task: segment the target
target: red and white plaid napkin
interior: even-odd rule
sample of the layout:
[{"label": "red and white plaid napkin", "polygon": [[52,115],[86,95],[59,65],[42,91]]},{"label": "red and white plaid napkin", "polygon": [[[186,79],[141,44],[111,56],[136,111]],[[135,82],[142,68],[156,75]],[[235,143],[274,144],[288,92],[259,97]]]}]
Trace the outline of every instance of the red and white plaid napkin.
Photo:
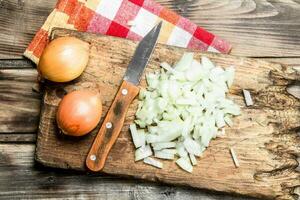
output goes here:
[{"label": "red and white plaid napkin", "polygon": [[224,53],[228,53],[232,46],[227,42],[198,26],[187,19],[164,7],[152,0],[59,0],[56,5],[55,9],[51,13],[42,27],[37,33],[25,52],[24,55],[36,63],[38,63],[39,59],[44,48],[47,45],[52,28],[56,27],[67,28],[85,32],[91,32],[126,38],[133,40],[141,40],[156,23],[162,20],[164,21],[158,42],[170,45],[194,49]]}]

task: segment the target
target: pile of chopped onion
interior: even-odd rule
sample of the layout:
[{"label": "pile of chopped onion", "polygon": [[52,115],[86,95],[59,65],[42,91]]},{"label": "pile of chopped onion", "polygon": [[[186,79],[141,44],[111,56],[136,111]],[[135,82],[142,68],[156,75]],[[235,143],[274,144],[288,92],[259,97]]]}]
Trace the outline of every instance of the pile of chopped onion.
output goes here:
[{"label": "pile of chopped onion", "polygon": [[186,171],[191,173],[194,165],[198,164],[196,157],[200,157],[209,145],[210,141],[223,133],[222,129],[226,124],[232,126],[231,115],[240,115],[240,108],[231,100],[226,98],[226,93],[233,82],[235,69],[232,66],[225,69],[214,65],[207,57],[202,57],[201,63],[193,58],[193,53],[185,53],[177,64],[173,68],[167,63],[161,63],[161,68],[160,72],[147,74],[146,77],[148,88],[140,90],[138,109],[136,113],[136,117],[135,124],[130,124],[130,129],[134,144],[137,149],[135,153],[135,161],[144,160],[144,163],[152,165],[159,168],[163,167],[162,163],[152,157],[168,160],[176,160],[177,165]]}]

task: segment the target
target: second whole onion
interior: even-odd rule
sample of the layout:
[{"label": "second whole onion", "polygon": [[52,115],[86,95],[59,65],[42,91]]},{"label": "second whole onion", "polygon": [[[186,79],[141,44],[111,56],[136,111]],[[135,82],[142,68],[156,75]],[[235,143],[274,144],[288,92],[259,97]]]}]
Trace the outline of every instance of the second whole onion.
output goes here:
[{"label": "second whole onion", "polygon": [[99,122],[101,118],[102,110],[102,106],[100,96],[101,95],[97,92],[89,90],[77,90],[79,91],[74,91],[64,96],[59,105],[56,117],[57,124],[59,128],[65,135],[76,136],[82,136],[87,134],[95,128]]}]

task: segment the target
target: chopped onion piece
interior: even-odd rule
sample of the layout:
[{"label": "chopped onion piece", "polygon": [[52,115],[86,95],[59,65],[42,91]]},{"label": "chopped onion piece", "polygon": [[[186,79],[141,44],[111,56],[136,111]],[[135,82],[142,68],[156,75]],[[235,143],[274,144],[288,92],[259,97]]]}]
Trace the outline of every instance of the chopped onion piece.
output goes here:
[{"label": "chopped onion piece", "polygon": [[190,52],[188,53],[184,53],[182,57],[179,62],[175,65],[175,70],[178,71],[184,71],[188,69],[191,65],[193,61],[193,58],[194,54]]},{"label": "chopped onion piece", "polygon": [[134,124],[130,124],[130,130],[133,141],[134,144],[136,148],[138,148],[145,145],[145,134],[144,130],[138,130],[136,129],[136,125]]},{"label": "chopped onion piece", "polygon": [[209,79],[214,82],[216,82],[220,81],[221,78],[224,73],[224,70],[220,67],[215,67],[211,69]]},{"label": "chopped onion piece", "polygon": [[191,65],[189,69],[186,71],[185,75],[187,80],[190,81],[197,81],[203,78],[204,76],[203,70],[201,65],[199,61],[193,60]]},{"label": "chopped onion piece", "polygon": [[157,85],[157,89],[159,93],[163,98],[168,99],[168,96],[169,84],[168,80],[161,80],[158,86]]},{"label": "chopped onion piece", "polygon": [[228,87],[228,88],[232,86],[234,79],[235,70],[234,67],[230,66],[232,67],[229,67],[225,69],[226,75],[226,79],[227,81],[226,80]]},{"label": "chopped onion piece", "polygon": [[230,152],[235,165],[237,168],[240,166],[239,161],[237,157],[233,148],[230,148]]},{"label": "chopped onion piece", "polygon": [[142,161],[145,163],[161,169],[163,168],[163,164],[157,160],[153,158],[149,157],[146,158]]},{"label": "chopped onion piece", "polygon": [[150,134],[154,134],[158,133],[158,127],[156,126],[148,126],[147,128]]},{"label": "chopped onion piece", "polygon": [[204,68],[209,70],[215,67],[213,63],[208,58],[204,56],[202,56],[201,63],[203,67]]},{"label": "chopped onion piece", "polygon": [[148,145],[144,146],[143,146],[136,150],[135,153],[135,161],[138,161],[148,157],[152,155],[152,151],[150,146]]},{"label": "chopped onion piece", "polygon": [[179,144],[178,146],[177,144],[176,151],[177,149],[177,154],[181,157],[186,157],[188,154],[183,145],[184,144]]},{"label": "chopped onion piece", "polygon": [[145,134],[146,136],[145,131],[144,129],[140,129],[138,130],[137,130],[139,138],[139,141],[141,146],[145,146],[146,141],[145,138]]},{"label": "chopped onion piece", "polygon": [[217,127],[220,128],[224,127],[226,125],[225,122],[224,117],[224,113],[221,111],[217,111],[216,114],[215,119]]},{"label": "chopped onion piece", "polygon": [[181,133],[179,131],[177,132],[168,132],[165,134],[156,135],[150,134],[146,135],[146,140],[148,144],[151,143],[168,142],[169,142],[175,139],[180,136]]},{"label": "chopped onion piece", "polygon": [[179,158],[176,162],[178,165],[180,167],[184,170],[190,173],[192,173],[193,169],[193,168],[189,160],[189,159],[186,158],[186,157],[183,157]]},{"label": "chopped onion piece", "polygon": [[162,135],[161,133],[160,138],[159,142],[168,142],[172,141],[180,136],[181,133],[179,132],[171,132],[168,134],[169,133]]},{"label": "chopped onion piece", "polygon": [[190,138],[186,138],[183,143],[184,146],[188,153],[198,156],[200,156],[202,152],[201,150],[201,146],[194,140]]},{"label": "chopped onion piece", "polygon": [[208,128],[205,127],[203,130],[207,130],[206,134],[202,134],[201,137],[201,143],[206,147],[210,146],[209,145],[210,140],[213,138],[213,133],[209,132]]},{"label": "chopped onion piece", "polygon": [[146,127],[146,123],[144,121],[140,120],[135,120],[134,122],[138,125],[139,125],[140,128],[145,128]]},{"label": "chopped onion piece", "polygon": [[193,154],[189,154],[189,157],[191,161],[192,165],[195,165],[193,166],[197,165],[197,161],[196,158]]},{"label": "chopped onion piece", "polygon": [[173,101],[177,99],[177,98],[181,96],[180,84],[176,81],[174,80],[170,80],[169,82],[169,86],[168,95],[171,101],[172,99]]},{"label": "chopped onion piece", "polygon": [[229,107],[225,110],[223,111],[227,111],[225,112],[233,115],[240,115],[241,114],[240,109],[237,105],[233,105]]},{"label": "chopped onion piece", "polygon": [[159,142],[159,138],[158,135],[151,134],[147,134],[149,135],[146,135],[146,141],[149,145],[151,143],[155,143]]},{"label": "chopped onion piece", "polygon": [[169,153],[162,151],[155,151],[154,154],[154,156],[158,158],[165,159],[173,160],[175,158],[174,155],[174,154]]},{"label": "chopped onion piece", "polygon": [[196,99],[189,99],[185,98],[181,98],[176,100],[176,104],[181,105],[196,105],[197,103]]},{"label": "chopped onion piece", "polygon": [[159,84],[158,75],[156,74],[150,73],[146,75],[146,79],[148,84],[148,87],[151,89],[155,89],[158,85]]},{"label": "chopped onion piece", "polygon": [[164,142],[160,143],[153,143],[152,146],[154,150],[159,150],[169,148],[173,148],[177,145],[176,144],[175,142]]},{"label": "chopped onion piece", "polygon": [[169,72],[170,72],[174,74],[178,73],[176,71],[176,70],[171,67],[168,63],[164,62],[160,64],[160,66]]},{"label": "chopped onion piece", "polygon": [[188,135],[191,131],[193,127],[192,120],[192,119],[189,115],[185,120],[183,124],[182,131],[182,133],[181,133],[183,137],[188,137]]},{"label": "chopped onion piece", "polygon": [[253,105],[253,101],[251,97],[250,91],[243,89],[243,93],[245,100],[246,105],[248,106],[252,106]]},{"label": "chopped onion piece", "polygon": [[[147,91],[143,88],[141,88],[139,92],[139,99],[141,100],[145,99],[146,95],[146,93],[148,93],[148,91]],[[141,103],[141,105],[142,105],[142,104]]]},{"label": "chopped onion piece", "polygon": [[231,119],[227,114],[224,118],[224,120],[228,126],[232,127],[233,125],[233,123]]},{"label": "chopped onion piece", "polygon": [[168,105],[168,101],[165,99],[160,97],[156,99],[156,103],[157,105],[158,111],[162,111],[162,113],[167,106]]},{"label": "chopped onion piece", "polygon": [[164,149],[160,151],[162,152],[175,155],[177,152],[177,150],[175,149]]}]

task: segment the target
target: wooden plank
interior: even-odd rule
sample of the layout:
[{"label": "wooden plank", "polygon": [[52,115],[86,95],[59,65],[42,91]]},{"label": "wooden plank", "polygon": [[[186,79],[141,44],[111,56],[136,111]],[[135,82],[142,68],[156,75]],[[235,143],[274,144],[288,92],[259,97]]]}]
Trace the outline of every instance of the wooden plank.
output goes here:
[{"label": "wooden plank", "polygon": [[36,139],[36,134],[34,133],[16,133],[0,133],[0,143],[35,143]]},{"label": "wooden plank", "polygon": [[17,0],[7,0],[5,1],[0,1],[0,59],[22,58],[23,53],[36,32],[42,25],[51,11],[54,7],[56,0],[25,0],[21,1]]},{"label": "wooden plank", "polygon": [[31,68],[35,68],[36,65],[34,63],[27,59],[2,59],[4,60],[0,60],[0,70],[5,69],[20,69]]},{"label": "wooden plank", "polygon": [[150,199],[196,200],[196,199],[215,200],[255,200],[247,197],[234,197],[223,193],[215,194],[195,189],[183,187],[177,187],[159,184],[149,183],[137,180],[130,180],[125,178],[115,177],[104,175],[99,176],[78,172],[70,172],[59,170],[47,169],[36,164],[33,160],[35,145],[31,144],[20,144],[16,145],[8,144],[0,144],[0,182],[6,184],[0,184],[0,199],[6,200],[9,199],[93,199],[129,200]]},{"label": "wooden plank", "polygon": [[[245,1],[241,0],[193,0],[189,1],[183,0],[158,0],[159,3],[187,17],[199,25],[227,40],[233,44],[232,54],[253,57],[267,57],[300,56],[300,1],[287,1],[283,0],[271,1],[260,0],[256,1],[252,0]],[[35,33],[42,25],[47,16],[55,5],[56,0],[28,0],[22,1],[12,0],[0,1],[0,59],[9,58],[21,58],[23,52],[33,37]]]},{"label": "wooden plank", "polygon": [[280,57],[282,58],[276,57],[278,58],[261,58],[266,61],[271,62],[281,63],[288,66],[296,67],[300,67],[300,60],[299,56],[298,58],[288,58]]},{"label": "wooden plank", "polygon": [[33,91],[32,88],[33,84],[36,80],[37,72],[33,69],[16,69],[12,70],[6,69],[0,71],[0,105],[1,109],[0,116],[0,130],[5,133],[16,132],[20,133],[25,132],[35,132],[37,129],[38,118],[40,111],[40,103],[41,95]]},{"label": "wooden plank", "polygon": [[[300,79],[300,75],[290,68],[276,64],[258,60],[241,58],[226,55],[195,52],[197,60],[202,54],[212,59],[216,64],[224,67],[232,65],[236,66],[236,79],[229,96],[241,106],[243,114],[235,119],[236,126],[226,129],[227,137],[212,141],[211,145],[205,153],[203,158],[199,160],[200,165],[194,168],[193,174],[189,174],[179,169],[174,162],[164,162],[165,169],[161,170],[134,161],[133,145],[128,130],[128,126],[133,120],[137,105],[136,100],[131,106],[121,133],[109,156],[103,171],[104,173],[129,176],[155,181],[157,180],[169,183],[249,195],[258,197],[271,198],[279,197],[289,199],[293,198],[290,193],[295,185],[300,184],[300,174],[294,170],[298,164],[294,156],[299,154],[300,150],[299,144],[300,140],[294,130],[300,127],[300,101],[285,92],[286,85]],[[88,82],[98,83],[102,95],[103,105],[103,114],[105,114],[117,90],[126,68],[137,44],[130,41],[111,37],[80,33],[72,31],[58,30],[54,32],[59,36],[72,35],[83,39],[91,43],[89,64],[81,77],[69,84],[54,84],[48,83],[46,87],[39,129],[36,159],[47,166],[85,170],[85,159],[90,146],[96,133],[97,129],[87,136],[77,140],[71,140],[60,135],[55,124],[55,115],[57,106],[62,97],[60,91],[70,91],[91,86]],[[157,69],[161,61],[173,63],[179,59],[185,49],[161,45],[157,45],[146,71],[152,71]],[[243,88],[251,91],[255,106],[249,108],[245,107],[244,100],[241,94]],[[233,146],[241,164],[239,168],[235,168],[228,150]],[[144,78],[140,86],[145,86]]]}]

